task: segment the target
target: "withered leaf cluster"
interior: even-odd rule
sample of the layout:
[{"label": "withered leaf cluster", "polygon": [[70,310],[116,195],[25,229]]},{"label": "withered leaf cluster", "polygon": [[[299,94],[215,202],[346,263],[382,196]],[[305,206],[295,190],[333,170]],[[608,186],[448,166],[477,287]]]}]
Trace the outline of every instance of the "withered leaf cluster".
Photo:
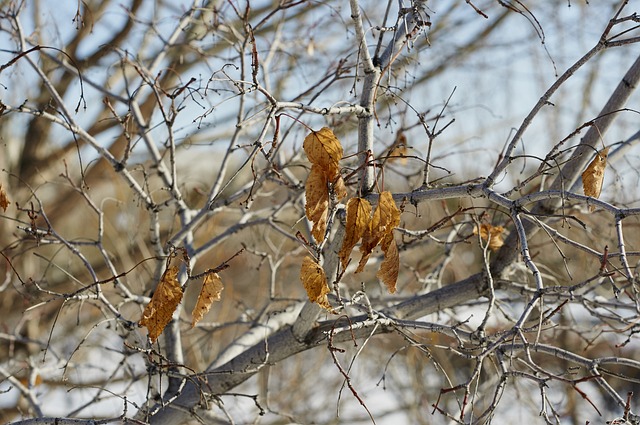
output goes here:
[{"label": "withered leaf cluster", "polygon": [[306,201],[305,210],[307,218],[313,223],[312,235],[318,243],[324,239],[329,208],[330,192],[331,190],[339,201],[346,196],[346,187],[339,171],[339,163],[343,155],[343,149],[339,141],[331,129],[325,127],[318,131],[313,131],[304,139],[303,148],[312,166],[305,187]]},{"label": "withered leaf cluster", "polygon": [[[395,293],[399,268],[399,256],[397,246],[392,232],[400,224],[400,211],[397,207],[390,191],[380,193],[377,206],[372,216],[370,215],[371,207],[365,199],[356,198],[351,207],[347,204],[347,226],[345,238],[340,254],[342,265],[346,265],[352,249],[361,237],[360,251],[362,255],[355,273],[362,272],[370,256],[376,246],[380,246],[384,254],[384,259],[376,275],[386,286],[390,293]],[[349,226],[350,220],[356,221],[356,226]],[[351,246],[347,246],[347,241]]]},{"label": "withered leaf cluster", "polygon": [[[374,249],[379,245],[384,253],[384,259],[376,276],[383,282],[391,293],[395,293],[399,268],[399,255],[393,232],[400,222],[400,212],[395,203],[390,192],[381,192],[375,211],[367,199],[357,197],[349,199],[346,206],[346,233],[339,254],[342,267],[346,269],[352,250],[361,241],[360,251],[362,255],[356,273],[363,271],[366,264]],[[305,210],[307,218],[313,223],[312,236],[317,242],[324,239],[330,200],[332,194],[339,200],[347,196],[344,182],[339,172],[339,163],[343,155],[343,148],[331,129],[325,127],[318,131],[312,131],[305,139],[303,147],[312,165],[305,188],[306,200]],[[325,273],[318,261],[311,256],[306,256],[303,260],[300,277],[310,301],[315,302],[327,309],[331,308],[326,296],[330,291]]]},{"label": "withered leaf cluster", "polygon": [[[139,325],[147,327],[149,338],[152,343],[155,342],[171,319],[183,296],[183,290],[179,282],[178,277],[179,268],[176,266],[170,266],[165,270],[155,291],[150,301],[143,312]],[[213,302],[220,300],[223,287],[220,276],[216,273],[208,273],[204,276],[202,288],[192,313],[192,327],[194,327],[204,316],[209,310]]]}]

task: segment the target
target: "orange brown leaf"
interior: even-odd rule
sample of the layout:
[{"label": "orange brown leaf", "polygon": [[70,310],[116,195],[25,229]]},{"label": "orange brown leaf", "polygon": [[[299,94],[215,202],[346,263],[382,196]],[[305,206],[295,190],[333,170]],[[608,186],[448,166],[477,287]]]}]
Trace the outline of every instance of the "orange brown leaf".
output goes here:
[{"label": "orange brown leaf", "polygon": [[[584,195],[595,198],[599,198],[602,190],[604,175],[609,148],[609,146],[598,153],[594,159],[589,165],[582,175]],[[589,210],[593,211],[594,207],[592,205]]]},{"label": "orange brown leaf", "polygon": [[357,243],[363,236],[369,225],[372,208],[370,203],[366,199],[360,198],[352,198],[347,202],[346,211],[346,232],[339,255],[343,269],[347,265],[351,252]]},{"label": "orange brown leaf", "polygon": [[339,141],[331,129],[325,127],[318,131],[313,131],[304,139],[303,148],[309,160],[312,164],[317,165],[325,172],[329,180],[333,180],[339,173],[339,162],[342,158],[343,154],[343,149]]},{"label": "orange brown leaf", "polygon": [[313,164],[305,186],[306,201],[305,210],[307,218],[313,223],[312,234],[315,240],[319,242],[323,240],[325,231],[329,205],[328,181],[326,176],[317,165]]},{"label": "orange brown leaf", "polygon": [[0,185],[0,208],[2,208],[5,213],[10,203],[6,193],[1,184]]},{"label": "orange brown leaf", "polygon": [[211,273],[204,276],[202,288],[199,295],[195,306],[192,312],[192,329],[199,322],[210,309],[213,302],[221,300],[221,293],[224,288],[220,276],[216,273]]},{"label": "orange brown leaf", "polygon": [[380,194],[378,204],[369,225],[367,230],[363,236],[362,243],[360,247],[362,254],[356,273],[363,271],[369,257],[374,249],[386,235],[392,235],[393,229],[397,227],[400,221],[400,212],[395,203],[390,192],[386,191]]},{"label": "orange brown leaf", "polygon": [[181,300],[183,295],[182,289],[177,277],[179,270],[177,266],[173,266],[166,269],[149,303],[146,307],[140,320],[139,325],[147,327],[151,342],[155,342],[166,326],[171,320],[174,312]]},{"label": "orange brown leaf", "polygon": [[310,301],[318,304],[326,309],[330,309],[331,307],[326,296],[330,291],[324,271],[320,265],[310,256],[304,256],[300,273],[300,277]]},{"label": "orange brown leaf", "polygon": [[399,271],[399,255],[397,246],[393,234],[391,233],[385,236],[381,243],[381,247],[384,252],[384,257],[379,270],[376,275],[386,286],[390,293],[396,293],[396,287]]},{"label": "orange brown leaf", "polygon": [[305,211],[307,218],[313,223],[312,234],[317,243],[324,239],[330,198],[329,182],[332,186],[332,192],[338,200],[344,198],[347,194],[345,184],[339,172],[339,163],[343,155],[343,149],[339,141],[331,129],[325,127],[318,131],[312,131],[304,140],[303,147],[312,166],[305,187],[306,200]]},{"label": "orange brown leaf", "polygon": [[[484,223],[480,225],[479,232],[482,239],[489,242],[489,250],[495,251],[500,248],[504,244],[503,235],[504,231],[504,227],[500,226],[493,226],[489,224]],[[474,229],[474,234],[478,233],[477,225]]]}]

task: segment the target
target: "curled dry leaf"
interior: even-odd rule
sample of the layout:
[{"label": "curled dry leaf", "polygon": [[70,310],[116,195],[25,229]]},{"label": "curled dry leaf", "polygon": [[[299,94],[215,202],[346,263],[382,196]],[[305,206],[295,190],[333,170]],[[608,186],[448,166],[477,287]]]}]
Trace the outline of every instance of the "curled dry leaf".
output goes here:
[{"label": "curled dry leaf", "polygon": [[[495,251],[503,246],[504,242],[503,237],[504,228],[501,226],[494,226],[485,223],[480,225],[480,231],[479,229],[480,237],[485,241],[489,240],[489,250]],[[478,234],[478,230],[477,225],[474,229],[474,234]]]},{"label": "curled dry leaf", "polygon": [[213,302],[221,300],[221,293],[224,288],[220,276],[216,273],[209,273],[204,276],[202,288],[199,295],[195,306],[192,312],[192,329],[199,322],[210,309]]},{"label": "curled dry leaf", "polygon": [[352,251],[356,244],[363,236],[369,225],[372,208],[370,203],[366,199],[360,198],[352,198],[347,202],[346,211],[346,232],[339,255],[343,268],[345,268],[348,262]]},{"label": "curled dry leaf", "polygon": [[166,326],[171,320],[174,312],[181,300],[183,295],[182,289],[177,277],[179,270],[177,266],[171,266],[165,270],[153,296],[146,307],[140,320],[139,325],[147,327],[149,336],[151,342],[155,342]]},{"label": "curled dry leaf", "polygon": [[313,164],[305,186],[306,201],[305,210],[307,218],[313,223],[312,234],[316,241],[321,241],[324,237],[328,212],[329,202],[328,182],[326,176],[318,166]]},{"label": "curled dry leaf", "polygon": [[5,213],[10,203],[6,193],[1,184],[0,185],[0,208],[2,208]]},{"label": "curled dry leaf", "polygon": [[363,271],[369,257],[376,246],[388,235],[393,235],[393,229],[397,227],[400,221],[400,212],[395,203],[390,192],[386,191],[380,194],[378,204],[366,232],[365,231],[360,249],[362,256],[357,269],[356,273]]},{"label": "curled dry leaf", "polygon": [[304,256],[300,273],[300,277],[310,301],[318,304],[326,309],[332,309],[326,296],[330,291],[324,271],[320,265],[310,256]]},{"label": "curled dry leaf", "polygon": [[[583,173],[582,176],[584,195],[595,198],[599,198],[602,190],[604,175],[609,148],[609,146],[599,152]],[[590,211],[592,211],[596,208],[590,205]]]},{"label": "curled dry leaf", "polygon": [[391,233],[385,236],[381,243],[381,247],[384,253],[384,257],[379,270],[376,275],[386,286],[390,293],[395,293],[396,291],[397,280],[399,272],[399,253],[393,234]]}]

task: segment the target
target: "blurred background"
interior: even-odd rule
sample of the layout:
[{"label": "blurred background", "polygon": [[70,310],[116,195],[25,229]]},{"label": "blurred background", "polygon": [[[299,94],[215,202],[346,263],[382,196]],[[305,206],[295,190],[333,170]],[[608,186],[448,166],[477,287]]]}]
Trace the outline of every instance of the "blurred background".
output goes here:
[{"label": "blurred background", "polygon": [[[194,330],[189,317],[202,282],[181,277],[186,295],[175,326],[182,348],[182,371],[201,372],[239,335],[306,297],[298,276],[305,249],[295,234],[308,235],[309,225],[304,218],[304,183],[309,167],[301,145],[310,128],[332,127],[346,150],[342,170],[351,197],[357,195],[357,115],[322,113],[322,109],[358,104],[364,73],[348,1],[48,1],[0,2],[0,186],[11,203],[0,215],[0,422],[38,416],[115,417],[127,410],[129,416],[166,389],[167,345],[147,346],[146,331],[136,325],[162,273],[170,247],[187,245],[193,274],[218,266],[244,248],[221,274],[225,287],[222,297]],[[427,182],[435,188],[481,180],[492,172],[506,145],[534,105],[557,78],[595,46],[621,1],[359,1],[371,54],[384,49],[410,8],[423,22],[384,71],[378,87],[374,155],[379,164],[379,189],[409,192],[422,186],[427,157],[431,168]],[[365,346],[346,345],[341,357],[360,396],[378,423],[453,423],[460,411],[462,392],[444,394],[436,409],[441,389],[459,385],[475,367],[474,361],[452,352],[456,340],[437,333],[410,329],[369,339]],[[363,274],[346,273],[341,281],[349,295],[365,284],[370,298],[385,306],[481,272],[485,257],[473,230],[478,222],[509,226],[508,214],[484,200],[467,197],[405,206],[397,238],[402,266],[396,296],[385,294],[375,278],[376,258]],[[614,33],[632,42],[597,53],[555,92],[522,137],[511,165],[499,175],[495,189],[513,198],[545,188],[545,174],[555,173],[586,131],[575,131],[595,118],[638,54],[636,17],[616,24]],[[327,349],[310,350],[270,367],[215,403],[234,423],[370,423],[370,417],[347,388]],[[540,337],[584,357],[637,357],[635,288],[629,287],[621,308],[606,281],[580,294],[596,304],[579,301],[555,315],[556,325]],[[529,241],[531,253],[549,286],[572,286],[597,276],[604,247],[616,252],[619,242],[614,219],[601,209],[591,214],[583,203],[567,203],[566,217],[548,222],[573,243],[564,245],[547,230]],[[597,423],[598,414],[620,411],[589,379],[579,385],[589,402],[572,385],[553,380],[544,391],[530,381],[513,378],[494,412],[495,421],[537,418],[542,410],[563,423]],[[609,160],[601,199],[622,208],[638,208],[638,96],[636,92],[602,141],[602,146],[626,147]],[[487,299],[474,300],[423,320],[475,329],[485,314]],[[489,326],[493,333],[513,326],[528,298],[505,290]],[[477,386],[473,409],[481,412],[491,405],[496,385],[489,366]],[[633,268],[638,259],[638,217],[624,218],[625,243]],[[634,390],[639,378],[627,370],[611,370],[609,383],[623,394]],[[587,373],[556,357],[535,353],[535,359],[560,375]],[[532,280],[526,269],[515,266],[512,277],[525,285]],[[292,102],[278,110],[277,134],[272,102]],[[629,1],[623,16],[639,11],[640,2]],[[36,400],[26,400],[18,385],[33,389]],[[556,146],[561,153],[549,164],[542,159]],[[551,311],[562,301],[550,299]]]}]

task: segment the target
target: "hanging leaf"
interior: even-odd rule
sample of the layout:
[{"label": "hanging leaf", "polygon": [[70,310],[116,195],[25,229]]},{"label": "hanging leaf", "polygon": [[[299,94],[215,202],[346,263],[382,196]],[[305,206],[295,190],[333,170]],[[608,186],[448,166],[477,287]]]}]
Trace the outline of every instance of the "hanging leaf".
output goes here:
[{"label": "hanging leaf", "polygon": [[305,186],[306,201],[305,210],[307,218],[313,223],[312,234],[315,240],[319,242],[323,240],[326,229],[326,224],[329,205],[329,201],[328,182],[326,176],[317,165],[313,164]]},{"label": "hanging leaf", "polygon": [[[503,237],[504,228],[501,226],[494,226],[485,223],[480,225],[479,233],[481,238],[486,241],[489,240],[489,250],[495,251],[503,246],[504,242]],[[477,226],[473,229],[474,234],[478,234],[478,228]]]},{"label": "hanging leaf", "polygon": [[324,271],[320,265],[310,256],[304,256],[300,273],[300,277],[310,301],[318,304],[326,309],[332,309],[326,296],[330,291]]},{"label": "hanging leaf", "polygon": [[[608,155],[609,147],[607,147],[599,152],[583,173],[582,176],[584,195],[598,199],[602,190],[606,161]],[[595,207],[590,205],[590,211],[594,211]]]},{"label": "hanging leaf", "polygon": [[366,232],[363,236],[360,248],[362,255],[356,273],[363,271],[369,257],[374,249],[386,235],[392,235],[393,229],[397,227],[400,221],[400,212],[395,203],[390,192],[386,191],[380,194],[378,204]]},{"label": "hanging leaf", "polygon": [[0,185],[0,208],[2,208],[5,213],[10,203],[6,193],[1,184]]},{"label": "hanging leaf", "polygon": [[386,286],[390,293],[396,293],[396,287],[399,271],[399,255],[397,246],[393,234],[391,233],[386,235],[381,243],[381,247],[384,252],[384,257],[379,270],[376,275]]},{"label": "hanging leaf", "polygon": [[183,292],[177,277],[179,270],[177,266],[173,266],[166,269],[149,303],[146,307],[140,320],[139,325],[147,327],[149,336],[152,343],[155,342],[166,326],[170,322],[175,311],[183,296]]},{"label": "hanging leaf", "polygon": [[221,300],[221,293],[224,288],[220,276],[216,273],[209,273],[204,276],[202,288],[199,295],[195,306],[192,312],[192,329],[199,322],[210,309],[213,302]]},{"label": "hanging leaf", "polygon": [[346,232],[339,255],[343,269],[347,264],[352,251],[356,244],[362,237],[368,228],[372,209],[371,205],[366,199],[360,198],[352,198],[347,202],[346,211]]},{"label": "hanging leaf", "polygon": [[339,173],[339,163],[343,155],[343,148],[331,129],[326,127],[318,131],[312,131],[305,139],[303,147],[312,165],[305,187],[306,200],[305,211],[307,219],[313,223],[312,234],[315,240],[319,242],[324,239],[329,205],[329,182],[333,187],[333,192],[338,200],[344,198],[347,194],[344,182]]},{"label": "hanging leaf", "polygon": [[318,131],[313,131],[304,139],[303,148],[308,158],[311,163],[319,166],[331,182],[339,173],[339,162],[342,158],[343,154],[343,149],[339,141],[331,129],[325,127]]}]

